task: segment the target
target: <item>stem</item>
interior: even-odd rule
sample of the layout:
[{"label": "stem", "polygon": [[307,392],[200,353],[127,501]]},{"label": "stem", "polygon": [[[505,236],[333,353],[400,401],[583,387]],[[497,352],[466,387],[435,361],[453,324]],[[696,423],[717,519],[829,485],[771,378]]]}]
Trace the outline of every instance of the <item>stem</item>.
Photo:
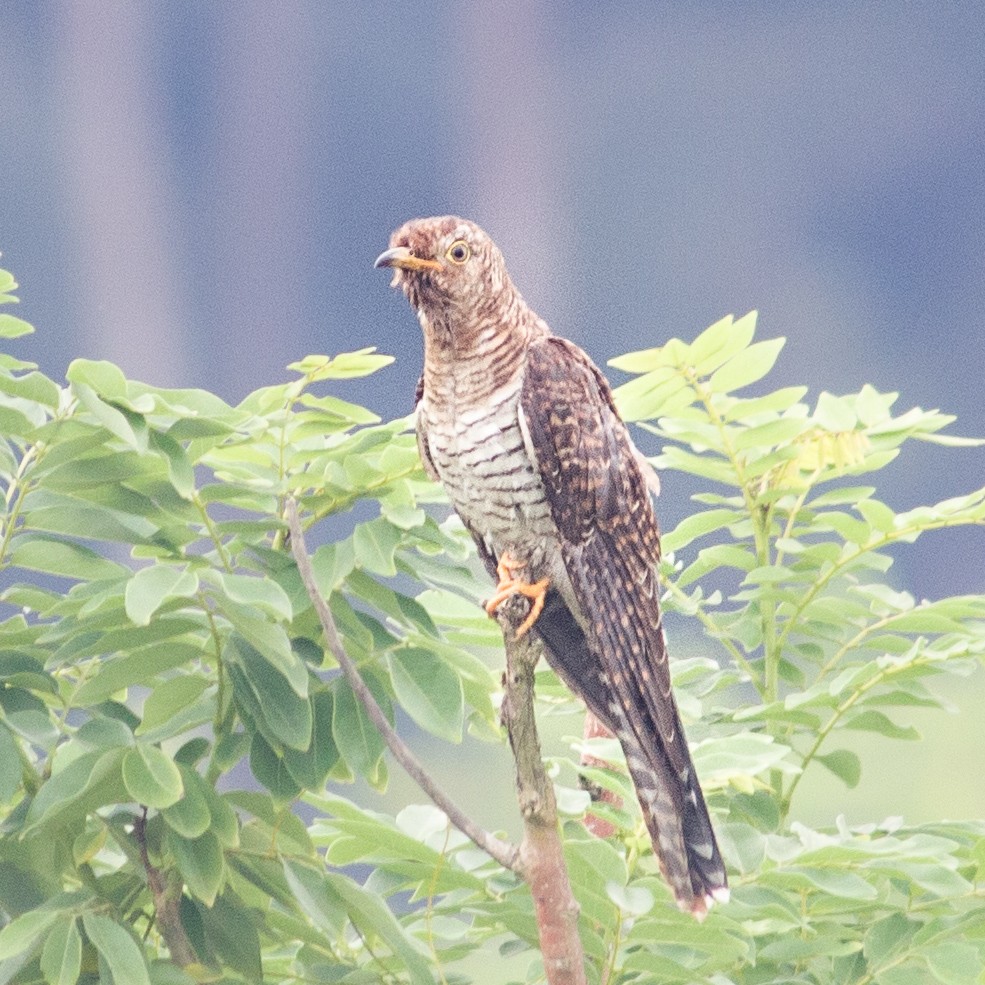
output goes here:
[{"label": "stem", "polygon": [[24,481],[24,477],[32,460],[36,457],[37,446],[30,446],[26,450],[18,466],[17,473],[12,479],[5,495],[6,520],[0,519],[0,567],[7,553],[11,539],[16,529],[17,521],[24,498],[28,490],[28,484]]},{"label": "stem", "polygon": [[864,554],[877,551],[898,541],[931,530],[968,525],[981,526],[985,525],[985,521],[978,519],[971,519],[960,516],[910,525],[885,534],[881,537],[862,546],[857,546],[852,554],[841,559],[815,581],[807,591],[795,609],[787,619],[778,642],[780,649],[784,646],[790,634],[797,625],[799,617],[807,607],[843,569],[855,561]]},{"label": "stem", "polygon": [[931,664],[930,660],[920,657],[901,665],[893,665],[886,667],[880,672],[868,680],[846,698],[836,707],[828,721],[820,728],[814,741],[802,760],[800,772],[793,777],[789,790],[781,803],[781,813],[785,817],[789,810],[792,797],[808,766],[815,757],[824,742],[844,715],[870,690],[898,673],[909,671],[914,667]]},{"label": "stem", "polygon": [[220,535],[206,507],[202,502],[197,489],[192,493],[192,501],[198,510],[210,538],[216,549],[223,568],[230,573],[234,570],[231,560],[226,551]]},{"label": "stem", "polygon": [[[770,566],[770,541],[769,534],[770,512],[762,508],[752,490],[752,484],[745,473],[745,462],[734,447],[726,423],[714,404],[711,391],[690,366],[679,366],[680,370],[700,400],[711,422],[718,429],[722,449],[736,475],[737,482],[747,511],[752,521],[756,556],[759,567]],[[776,631],[776,606],[769,606],[768,611],[760,610],[764,655],[764,669],[761,692],[766,703],[776,701],[778,694],[778,668],[781,649],[777,644]]]},{"label": "stem", "polygon": [[377,479],[362,485],[351,493],[334,500],[314,513],[312,517],[312,523],[331,515],[350,508],[363,499],[377,491],[401,479],[421,474],[421,467],[417,463],[400,471],[386,474]]},{"label": "stem", "polygon": [[[714,405],[710,388],[702,382],[691,367],[681,367],[685,377],[698,395],[710,419],[719,432],[722,448],[736,476],[746,509],[752,521],[757,564],[761,567],[768,567],[771,563],[770,527],[772,520],[771,509],[762,507],[745,471],[745,463],[734,447],[726,423]],[[767,595],[761,595],[759,612],[763,643],[763,665],[762,687],[758,688],[766,705],[775,702],[779,694],[779,666],[783,643],[777,639],[777,608]],[[782,801],[784,780],[781,770],[773,769],[770,773],[770,785],[777,799]],[[779,731],[778,725],[768,721],[766,725],[767,733],[776,736]]]},{"label": "stem", "polygon": [[[744,671],[759,694],[763,697],[763,689],[757,673],[738,647],[730,640],[720,635],[719,630],[714,621],[699,605],[695,611],[695,615],[708,632],[711,637],[719,641],[736,663]],[[680,600],[689,603],[691,599],[671,579],[660,576],[661,584]]]},{"label": "stem", "polygon": [[450,822],[505,868],[519,872],[520,864],[516,847],[485,831],[463,812],[438,785],[391,725],[345,650],[329,607],[319,591],[305,544],[296,501],[292,496],[286,503],[286,513],[291,535],[291,548],[302,580],[320,621],[329,650],[338,663],[354,693],[391,752],[408,774],[434,803],[448,816]]}]

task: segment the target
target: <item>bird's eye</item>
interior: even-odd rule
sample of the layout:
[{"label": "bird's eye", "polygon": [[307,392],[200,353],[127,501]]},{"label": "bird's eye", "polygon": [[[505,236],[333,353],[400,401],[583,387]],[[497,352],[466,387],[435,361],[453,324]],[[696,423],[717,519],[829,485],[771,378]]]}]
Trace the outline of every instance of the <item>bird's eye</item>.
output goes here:
[{"label": "bird's eye", "polygon": [[471,256],[471,250],[467,242],[463,240],[456,240],[449,248],[446,253],[446,257],[453,263],[461,265],[465,263]]}]

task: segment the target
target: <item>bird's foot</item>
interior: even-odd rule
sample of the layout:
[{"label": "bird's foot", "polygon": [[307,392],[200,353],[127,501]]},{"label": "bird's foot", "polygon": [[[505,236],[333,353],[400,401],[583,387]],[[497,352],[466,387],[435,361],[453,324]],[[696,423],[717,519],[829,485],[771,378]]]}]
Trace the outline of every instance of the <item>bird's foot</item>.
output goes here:
[{"label": "bird's foot", "polygon": [[509,598],[519,594],[531,600],[532,604],[527,616],[517,629],[516,639],[522,638],[534,624],[544,608],[546,593],[550,583],[548,577],[533,583],[528,582],[518,575],[528,567],[525,563],[516,561],[508,554],[503,554],[497,566],[497,572],[499,579],[494,596],[485,603],[485,608],[490,617],[494,616],[499,606]]}]

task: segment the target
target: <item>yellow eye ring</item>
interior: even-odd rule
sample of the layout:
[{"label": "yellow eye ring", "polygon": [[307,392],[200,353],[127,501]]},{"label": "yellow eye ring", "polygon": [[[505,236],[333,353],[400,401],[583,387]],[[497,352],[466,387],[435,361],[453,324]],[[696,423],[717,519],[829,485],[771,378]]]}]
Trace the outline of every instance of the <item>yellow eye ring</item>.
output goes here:
[{"label": "yellow eye ring", "polygon": [[469,260],[471,256],[471,249],[465,240],[460,239],[452,243],[445,254],[448,260],[455,264],[459,265],[463,264]]}]

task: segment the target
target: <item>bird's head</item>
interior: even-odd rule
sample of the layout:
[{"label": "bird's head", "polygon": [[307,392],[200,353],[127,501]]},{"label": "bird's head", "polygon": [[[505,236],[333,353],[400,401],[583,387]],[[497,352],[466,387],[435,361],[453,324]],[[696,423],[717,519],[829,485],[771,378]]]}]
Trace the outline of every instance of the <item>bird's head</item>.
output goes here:
[{"label": "bird's head", "polygon": [[481,309],[493,299],[501,296],[505,288],[511,287],[502,255],[490,237],[475,224],[456,215],[410,220],[392,234],[389,248],[376,259],[375,266],[393,268],[392,286],[401,288],[414,308],[422,315],[431,316],[459,308]]}]

